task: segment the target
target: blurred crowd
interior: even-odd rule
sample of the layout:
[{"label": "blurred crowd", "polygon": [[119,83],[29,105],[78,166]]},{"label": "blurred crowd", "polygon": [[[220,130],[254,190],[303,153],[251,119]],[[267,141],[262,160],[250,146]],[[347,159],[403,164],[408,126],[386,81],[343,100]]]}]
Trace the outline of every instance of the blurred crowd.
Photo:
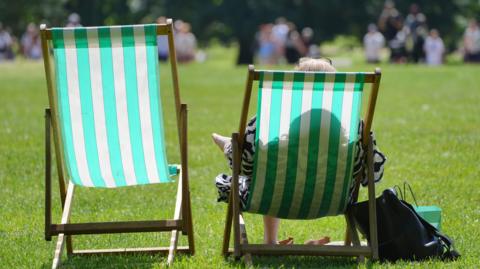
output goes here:
[{"label": "blurred crowd", "polygon": [[[446,50],[444,43],[438,30],[434,28],[429,28],[427,21],[427,17],[422,13],[418,4],[414,4],[410,5],[408,16],[405,17],[396,9],[393,1],[387,0],[376,24],[369,24],[368,30],[363,39],[366,61],[373,63],[378,63],[381,59],[381,51],[386,46],[390,53],[389,60],[392,63],[404,63],[408,62],[419,63],[425,63],[429,65],[439,65],[443,63]],[[480,62],[480,30],[476,21],[472,19],[464,33],[462,50],[465,62]]]},{"label": "blurred crowd", "polygon": [[[188,23],[181,20],[176,20],[173,25],[174,33],[175,50],[178,62],[185,63],[190,62],[195,60],[202,61],[204,60],[204,53],[200,51],[197,51],[197,41],[195,35],[191,31],[191,25]],[[168,41],[167,36],[162,35],[157,37],[158,49],[158,56],[160,61],[167,61],[169,54]],[[166,17],[162,16],[157,19],[157,24],[162,24],[166,23]]]},{"label": "blurred crowd", "polygon": [[269,65],[285,63],[297,63],[300,57],[319,57],[320,54],[319,47],[313,43],[313,38],[314,32],[310,27],[306,27],[299,31],[294,23],[289,21],[282,17],[275,19],[275,23],[269,23],[260,25],[258,31],[255,36],[255,48],[257,59],[260,64]]},{"label": "blurred crowd", "polygon": [[[429,26],[427,18],[420,8],[418,4],[412,4],[406,17],[399,11],[392,0],[386,0],[382,11],[377,22],[369,25],[366,33],[363,38],[363,42],[366,60],[371,63],[377,63],[381,61],[382,51],[389,50],[389,62],[394,63],[425,63],[431,65],[443,64],[446,51],[441,35],[438,30]],[[296,25],[283,17],[279,17],[272,23],[261,24],[255,36],[254,48],[257,61],[261,64],[266,65],[297,63],[301,57],[309,57],[318,58],[320,54],[319,46],[314,41],[314,31],[309,26],[299,30]],[[11,29],[0,22],[0,62],[14,59],[19,56],[28,59],[36,60],[42,58],[39,28],[35,23],[29,23],[20,39],[13,35]],[[175,20],[174,27],[175,51],[179,62],[204,61],[206,57],[205,53],[197,49],[197,40],[191,29],[191,25],[181,20]],[[480,28],[478,23],[475,19],[471,19],[463,35],[461,50],[465,62],[480,63]],[[158,36],[158,56],[160,61],[167,61],[169,54],[168,41],[166,36]],[[65,26],[70,27],[81,27],[81,20],[79,14],[73,13],[68,16]],[[162,24],[166,22],[166,17],[159,17],[156,22]]]},{"label": "blurred crowd", "polygon": [[[42,58],[42,54],[39,27],[33,23],[29,23],[24,33],[19,40],[11,33],[11,28],[3,26],[0,21],[0,61],[10,61],[14,60],[16,56],[22,56],[27,59],[37,60]],[[195,37],[191,31],[191,27],[189,23],[177,19],[174,24],[174,33],[176,54],[179,62],[189,62],[195,60],[202,60],[204,57],[202,52],[197,52],[197,42]],[[158,56],[160,61],[164,61],[168,59],[168,41],[166,36],[158,36]],[[66,27],[81,27],[81,19],[78,14],[73,13],[68,16]],[[166,23],[166,17],[159,17],[156,23]]]}]

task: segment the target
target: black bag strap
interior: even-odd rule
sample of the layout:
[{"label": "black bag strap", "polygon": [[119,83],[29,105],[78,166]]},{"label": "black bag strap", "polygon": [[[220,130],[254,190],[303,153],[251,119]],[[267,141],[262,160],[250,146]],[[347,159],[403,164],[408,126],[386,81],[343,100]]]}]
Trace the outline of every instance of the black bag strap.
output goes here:
[{"label": "black bag strap", "polygon": [[437,228],[432,225],[427,221],[420,216],[408,202],[402,201],[403,203],[411,209],[421,222],[423,226],[427,229],[428,232],[438,237],[441,241],[445,249],[444,253],[441,255],[442,260],[454,260],[460,257],[461,256],[459,252],[455,250],[454,244],[453,240],[446,235],[440,232]]},{"label": "black bag strap", "polygon": [[[407,181],[404,181],[403,188],[403,192],[405,196],[405,200],[406,198],[406,193],[407,195],[406,188],[407,186],[408,188],[410,193],[417,208],[418,206],[418,204],[416,198],[410,185]],[[403,197],[402,198],[403,200]]]}]

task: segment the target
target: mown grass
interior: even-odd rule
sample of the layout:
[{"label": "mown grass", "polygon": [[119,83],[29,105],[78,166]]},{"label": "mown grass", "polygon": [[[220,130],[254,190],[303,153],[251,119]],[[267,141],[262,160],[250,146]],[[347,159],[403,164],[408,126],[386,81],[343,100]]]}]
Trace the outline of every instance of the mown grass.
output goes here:
[{"label": "mown grass", "polygon": [[[480,251],[476,243],[480,241],[479,229],[480,209],[480,150],[480,66],[459,65],[430,68],[423,66],[404,66],[382,65],[383,76],[374,123],[378,143],[388,157],[384,180],[377,185],[377,194],[386,188],[407,180],[412,186],[420,203],[424,205],[438,205],[443,209],[442,229],[453,238],[462,256],[458,261],[446,263],[437,260],[414,263],[401,262],[394,264],[367,264],[360,267],[386,267],[390,268],[419,267],[475,268],[479,266]],[[0,65],[0,268],[34,268],[51,266],[55,241],[47,242],[43,240],[44,218],[44,109],[47,105],[46,85],[42,63],[21,62]],[[215,175],[228,170],[222,154],[211,141],[210,134],[214,132],[229,134],[237,129],[247,67],[234,67],[233,62],[234,50],[213,49],[206,63],[180,66],[179,71],[183,101],[189,104],[189,157],[193,214],[197,252],[194,257],[178,256],[174,268],[230,268],[241,267],[240,263],[223,259],[220,253],[226,205],[216,203],[216,190],[213,183]],[[96,221],[168,218],[173,215],[175,184],[167,184],[109,190],[76,189],[72,221]],[[283,221],[279,237],[294,236],[296,242],[300,243],[307,239],[329,235],[334,240],[341,240],[344,234],[344,221],[341,216],[313,221]],[[165,266],[166,257],[152,256],[75,257],[63,260],[65,268],[160,268]],[[124,235],[78,236],[74,238],[74,248],[109,248],[139,246],[155,246],[168,244],[169,236],[156,234],[130,234]],[[352,258],[320,258],[288,257],[284,258],[254,258],[254,266],[280,268],[343,268],[358,267]],[[164,101],[170,162],[179,162],[177,151],[172,102]],[[250,242],[260,242],[262,238],[261,216],[246,215]],[[162,65],[162,94],[165,100],[173,100],[168,66]],[[59,194],[54,183],[54,220],[60,220]],[[354,65],[340,70],[372,71],[375,66],[354,63]],[[182,237],[181,245],[187,241]]]}]

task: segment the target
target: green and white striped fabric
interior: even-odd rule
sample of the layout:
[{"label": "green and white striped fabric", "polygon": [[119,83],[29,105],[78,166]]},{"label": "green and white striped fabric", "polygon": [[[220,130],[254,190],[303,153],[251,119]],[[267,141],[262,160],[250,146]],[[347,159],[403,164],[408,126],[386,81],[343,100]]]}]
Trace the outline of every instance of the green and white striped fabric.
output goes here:
[{"label": "green and white striped fabric", "polygon": [[51,28],[56,70],[56,92],[63,153],[69,179],[76,185],[95,187],[112,187],[165,182],[171,181],[166,156],[161,103],[160,98],[156,25],[147,25],[75,28]]},{"label": "green and white striped fabric", "polygon": [[260,71],[256,128],[256,147],[253,177],[246,211],[289,219],[311,219],[329,215],[338,215],[345,211],[349,188],[352,181],[352,173],[354,144],[357,139],[358,126],[364,79],[364,73],[327,73]]}]

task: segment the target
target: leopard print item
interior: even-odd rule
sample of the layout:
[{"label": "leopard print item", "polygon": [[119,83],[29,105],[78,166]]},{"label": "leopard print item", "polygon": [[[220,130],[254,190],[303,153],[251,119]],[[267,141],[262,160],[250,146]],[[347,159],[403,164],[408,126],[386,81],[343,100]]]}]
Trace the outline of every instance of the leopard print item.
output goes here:
[{"label": "leopard print item", "polygon": [[[247,125],[244,140],[245,141],[242,156],[242,170],[239,179],[239,191],[242,209],[244,209],[248,200],[250,182],[253,170],[255,147],[256,117],[252,117]],[[362,172],[361,181],[362,186],[366,186],[368,181],[367,182],[366,170],[362,168],[366,166],[366,148],[362,147],[364,123],[362,119],[359,123],[358,135],[359,139],[355,146],[355,151],[353,173],[353,177],[355,177]],[[377,145],[374,133],[371,130],[370,135],[374,145],[374,181],[377,182],[381,180],[383,176],[384,168],[387,158],[379,149]],[[230,192],[232,177],[229,175],[222,173],[217,176],[215,180],[218,191],[218,202],[228,202],[228,199]],[[232,169],[232,147],[230,142],[224,146],[224,153],[230,167]],[[350,188],[350,195],[354,186],[353,181],[352,180],[352,185]]]}]

